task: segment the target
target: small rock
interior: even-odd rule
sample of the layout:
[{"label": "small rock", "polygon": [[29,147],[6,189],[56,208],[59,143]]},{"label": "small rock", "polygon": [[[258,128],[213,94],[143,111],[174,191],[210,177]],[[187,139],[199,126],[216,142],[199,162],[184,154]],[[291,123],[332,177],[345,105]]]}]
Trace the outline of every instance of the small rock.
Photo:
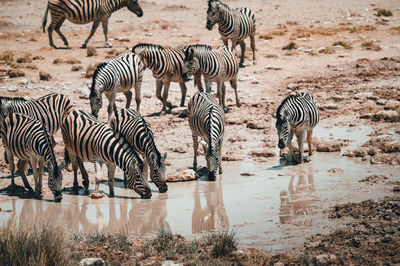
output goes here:
[{"label": "small rock", "polygon": [[228,118],[227,120],[226,118],[226,123],[229,124],[240,125],[244,123],[246,122],[244,121],[247,121],[242,118]]},{"label": "small rock", "polygon": [[20,81],[19,84],[20,85],[27,85],[28,84],[28,80],[26,79],[24,79]]},{"label": "small rock", "polygon": [[254,176],[254,174],[250,174],[250,173],[245,172],[240,174],[242,176]]},{"label": "small rock", "polygon": [[142,96],[145,98],[151,98],[152,97],[151,94],[147,93],[146,93]]},{"label": "small rock", "polygon": [[340,143],[338,142],[319,142],[317,146],[317,151],[320,152],[335,152],[340,151]]},{"label": "small rock", "polygon": [[95,199],[99,199],[105,197],[106,197],[106,195],[101,193],[95,192],[97,193],[91,193],[89,196],[90,198]]},{"label": "small rock", "polygon": [[384,107],[384,109],[389,110],[398,110],[400,107],[400,102],[398,100],[394,100],[392,99],[387,101]]},{"label": "small rock", "polygon": [[18,90],[18,88],[16,87],[10,87],[6,90],[9,92],[17,92]]},{"label": "small rock", "polygon": [[114,99],[118,102],[123,102],[124,101],[126,97],[125,96],[121,94],[117,94],[116,98]]},{"label": "small rock", "polygon": [[105,265],[105,263],[103,259],[101,258],[84,258],[86,259],[82,259],[79,263],[79,266],[86,266],[93,265],[98,266]]},{"label": "small rock", "polygon": [[250,156],[259,157],[263,157],[268,158],[276,156],[276,155],[273,150],[268,150],[268,149],[266,150],[254,150],[249,153]]},{"label": "small rock", "polygon": [[228,141],[232,142],[233,143],[238,142],[242,142],[247,140],[245,137],[237,135],[233,136],[229,138],[228,137]]},{"label": "small rock", "polygon": [[247,127],[251,129],[264,129],[268,127],[268,125],[266,121],[262,120],[254,120],[252,121],[248,121],[247,123]]},{"label": "small rock", "polygon": [[193,169],[184,169],[175,173],[167,174],[165,178],[166,182],[177,182],[194,180],[198,179],[198,175],[196,173]]},{"label": "small rock", "polygon": [[187,108],[185,107],[177,107],[179,108],[174,108],[171,110],[171,114],[175,115],[179,115],[186,111],[187,113]]},{"label": "small rock", "polygon": [[335,255],[331,254],[320,254],[322,255],[317,255],[316,258],[317,262],[323,264],[328,264],[330,262],[336,261],[337,257]]},{"label": "small rock", "polygon": [[90,92],[89,88],[85,87],[83,87],[79,89],[79,98],[82,99],[89,99]]},{"label": "small rock", "polygon": [[385,99],[381,99],[377,100],[376,104],[378,105],[385,106],[387,104],[387,100]]},{"label": "small rock", "polygon": [[33,77],[30,81],[30,82],[35,84],[39,82],[38,79],[34,78]]},{"label": "small rock", "polygon": [[372,117],[373,119],[371,120],[376,121],[383,120],[392,122],[396,122],[400,121],[400,116],[399,112],[392,110],[383,110],[378,112]]},{"label": "small rock", "polygon": [[178,153],[186,153],[187,151],[187,146],[180,146],[172,148],[172,151]]},{"label": "small rock", "polygon": [[229,151],[227,152],[222,156],[222,160],[225,161],[239,161],[243,160],[243,158],[237,154],[239,153],[234,151],[233,151]]},{"label": "small rock", "polygon": [[161,266],[183,266],[183,264],[181,263],[175,263],[174,261],[166,260],[167,261],[163,261],[161,264]]},{"label": "small rock", "polygon": [[329,169],[328,172],[333,173],[340,173],[340,174],[344,172],[342,169],[338,168],[331,168],[333,169]]},{"label": "small rock", "polygon": [[149,32],[145,33],[145,37],[146,36],[150,37],[153,36],[153,34]]}]

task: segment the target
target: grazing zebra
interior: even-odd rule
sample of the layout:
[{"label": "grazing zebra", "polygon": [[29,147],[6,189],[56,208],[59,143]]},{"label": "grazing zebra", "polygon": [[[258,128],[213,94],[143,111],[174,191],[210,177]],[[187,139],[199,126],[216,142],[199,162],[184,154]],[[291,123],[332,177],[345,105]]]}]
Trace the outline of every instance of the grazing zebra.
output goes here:
[{"label": "grazing zebra", "polygon": [[223,109],[218,104],[212,94],[204,92],[197,92],[190,100],[188,106],[189,125],[192,132],[194,152],[193,168],[197,170],[197,161],[198,139],[199,135],[201,137],[209,173],[208,174],[209,179],[215,180],[215,175],[218,168],[220,174],[222,173],[221,156],[225,123],[225,118]]},{"label": "grazing zebra", "polygon": [[90,104],[93,115],[97,117],[102,105],[102,94],[104,92],[109,101],[107,112],[108,112],[108,122],[110,121],[113,108],[116,110],[115,100],[117,92],[123,92],[125,95],[127,100],[126,104],[126,108],[130,107],[132,96],[131,88],[135,86],[135,94],[136,108],[139,113],[139,111],[141,101],[140,94],[141,86],[145,67],[139,57],[133,53],[129,52],[117,57],[105,63],[100,64],[94,72],[90,94]]},{"label": "grazing zebra", "polygon": [[17,113],[11,113],[6,116],[0,117],[0,136],[2,140],[8,156],[12,177],[14,174],[14,165],[13,156],[19,157],[18,168],[25,186],[32,192],[33,191],[25,175],[25,165],[30,162],[33,172],[35,183],[35,195],[38,199],[41,195],[43,169],[46,161],[49,172],[48,186],[54,195],[55,201],[62,201],[61,191],[62,185],[62,175],[57,163],[51,142],[50,137],[44,124],[37,120]]},{"label": "grazing zebra", "polygon": [[151,191],[147,182],[144,178],[143,167],[143,162],[133,149],[122,136],[115,134],[111,127],[104,123],[99,122],[96,118],[82,111],[73,110],[66,118],[62,126],[62,134],[68,156],[65,160],[68,164],[71,160],[74,172],[74,188],[77,188],[77,169],[79,165],[83,178],[86,182],[85,188],[88,189],[88,176],[86,171],[83,166],[83,162],[88,161],[95,163],[95,169],[97,174],[96,178],[95,193],[98,192],[100,182],[102,182],[101,173],[98,169],[104,162],[107,166],[108,170],[108,182],[111,196],[114,196],[114,176],[116,165],[122,169],[127,175],[127,181],[128,187],[133,189],[143,198],[151,198]]},{"label": "grazing zebra", "polygon": [[158,50],[156,51],[164,50],[164,48],[160,45],[144,43],[140,43],[136,45],[132,48],[132,53],[138,54],[143,51],[146,50]]},{"label": "grazing zebra", "polygon": [[279,140],[278,147],[283,150],[287,144],[292,158],[295,158],[291,143],[293,135],[294,133],[296,135],[299,149],[300,158],[294,159],[300,163],[303,163],[303,145],[305,136],[305,132],[307,132],[307,139],[310,157],[312,154],[312,150],[311,141],[313,129],[319,121],[319,113],[312,96],[307,93],[298,93],[298,94],[289,96],[282,102],[277,111],[276,116],[277,119],[276,124]]},{"label": "grazing zebra", "polygon": [[87,45],[101,21],[105,38],[106,46],[112,47],[108,40],[108,20],[113,12],[125,7],[139,17],[143,16],[143,12],[137,0],[49,0],[45,12],[42,24],[43,33],[47,22],[48,11],[50,10],[51,22],[48,28],[49,43],[51,47],[57,48],[53,42],[52,34],[54,29],[64,42],[64,45],[68,47],[68,42],[65,36],[61,33],[60,28],[65,20],[66,19],[75,24],[85,24],[93,22],[90,34],[81,47],[85,49]]},{"label": "grazing zebra", "polygon": [[[169,49],[164,49],[160,46],[145,44],[140,44],[135,47],[139,56],[147,68],[151,69],[156,80],[156,96],[164,104],[161,111],[165,111],[167,106],[171,109],[172,104],[167,101],[170,82],[178,82],[180,86],[182,96],[180,106],[184,106],[187,90],[185,82],[182,78],[184,52],[183,54],[184,45]],[[164,90],[161,96],[161,92],[164,84]]]},{"label": "grazing zebra", "polygon": [[[60,128],[63,120],[73,109],[73,106],[71,102],[65,95],[56,93],[52,93],[36,99],[25,101],[21,100],[17,100],[9,101],[1,106],[1,110],[0,112],[5,114],[10,113],[19,113],[38,120],[43,123],[46,127],[52,139],[53,147],[55,146],[55,142],[53,137]],[[12,174],[12,187],[14,184],[14,177]],[[13,158],[12,155],[7,155],[8,159]]]},{"label": "grazing zebra", "polygon": [[162,157],[158,150],[154,141],[153,133],[150,127],[140,114],[131,109],[121,109],[120,112],[116,112],[114,117],[112,119],[110,125],[113,129],[121,134],[135,150],[139,154],[145,158],[145,163],[144,167],[145,177],[147,180],[147,173],[148,165],[150,165],[150,175],[152,180],[162,193],[166,192],[168,188],[165,182],[165,164],[164,162],[167,156],[166,152]]},{"label": "grazing zebra", "polygon": [[[240,107],[240,102],[237,93],[237,76],[239,68],[237,60],[234,54],[229,49],[224,46],[221,46],[216,49],[212,49],[209,45],[190,45],[184,50],[185,54],[183,75],[183,79],[187,80],[189,76],[200,73],[204,76],[207,92],[210,92],[210,82],[217,82],[217,92],[220,105],[225,108],[225,88],[224,81],[230,81],[231,85],[235,92],[236,102],[237,106]],[[203,91],[200,80],[200,76],[198,74],[196,82],[200,91]]]},{"label": "grazing zebra", "polygon": [[251,10],[246,7],[232,10],[225,4],[217,0],[209,0],[208,3],[207,17],[206,28],[211,31],[216,23],[219,25],[219,31],[222,40],[225,46],[228,47],[228,40],[231,39],[232,43],[232,50],[235,49],[239,42],[241,49],[241,57],[239,67],[244,67],[245,44],[244,39],[250,36],[251,45],[253,56],[253,64],[255,61],[255,31],[256,33],[255,17]]}]

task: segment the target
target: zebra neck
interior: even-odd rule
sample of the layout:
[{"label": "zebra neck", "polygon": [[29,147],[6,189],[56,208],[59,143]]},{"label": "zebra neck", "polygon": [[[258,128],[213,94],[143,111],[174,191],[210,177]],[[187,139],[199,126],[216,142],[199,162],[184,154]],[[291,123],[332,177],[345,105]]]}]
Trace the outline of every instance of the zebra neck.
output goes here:
[{"label": "zebra neck", "polygon": [[111,154],[112,160],[113,158],[113,163],[114,163],[126,173],[130,170],[129,169],[130,164],[132,164],[134,159],[138,160],[139,159],[135,152],[121,135],[116,134],[115,139],[118,143],[115,146],[113,150],[113,154]]},{"label": "zebra neck", "polygon": [[105,2],[107,3],[105,4],[107,8],[106,8],[109,14],[113,13],[113,12],[118,10],[125,6],[127,6],[123,4],[121,0],[109,0]]},{"label": "zebra neck", "polygon": [[228,6],[221,5],[221,13],[220,19],[217,23],[219,24],[219,28],[222,29],[228,29],[230,28],[232,23],[234,20],[233,15],[231,11]]},{"label": "zebra neck", "polygon": [[213,129],[213,107],[212,105],[209,111],[209,120],[208,137],[208,148],[211,153],[214,149],[214,144],[216,143],[216,139],[213,139],[217,137],[212,134],[215,133],[212,129]]}]

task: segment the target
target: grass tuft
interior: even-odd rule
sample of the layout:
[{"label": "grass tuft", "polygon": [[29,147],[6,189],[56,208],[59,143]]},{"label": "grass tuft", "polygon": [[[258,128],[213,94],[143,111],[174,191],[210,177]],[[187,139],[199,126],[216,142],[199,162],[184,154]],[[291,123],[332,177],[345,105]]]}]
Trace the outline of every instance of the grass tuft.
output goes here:
[{"label": "grass tuft", "polygon": [[17,69],[10,69],[7,71],[7,75],[11,78],[20,77],[24,77],[25,75],[26,74],[22,71]]},{"label": "grass tuft", "polygon": [[383,16],[388,17],[393,15],[392,11],[385,9],[381,9],[379,8],[375,10],[377,11],[376,16],[380,17],[381,16]]},{"label": "grass tuft", "polygon": [[86,51],[87,51],[87,55],[88,57],[95,56],[97,55],[97,51],[95,47],[89,46]]},{"label": "grass tuft", "polygon": [[378,51],[382,50],[380,46],[379,45],[375,43],[370,41],[371,42],[363,42],[361,45],[364,50],[367,50]]},{"label": "grass tuft", "polygon": [[82,62],[78,60],[73,58],[71,58],[67,60],[64,62],[68,64],[73,64],[71,65],[75,64],[79,64]]},{"label": "grass tuft", "polygon": [[12,62],[14,59],[14,55],[12,51],[5,51],[1,54],[0,55],[0,60],[8,62]]},{"label": "grass tuft", "polygon": [[41,71],[40,70],[39,75],[40,80],[47,81],[49,81],[51,79],[51,75],[50,74],[43,71]]},{"label": "grass tuft", "polygon": [[282,50],[290,50],[297,49],[297,47],[298,47],[296,43],[292,42],[290,42],[290,43],[282,48]]},{"label": "grass tuft", "polygon": [[84,68],[80,65],[76,65],[78,66],[75,65],[73,67],[72,65],[71,71],[75,72],[78,71],[82,70]]},{"label": "grass tuft", "polygon": [[328,47],[326,48],[321,49],[320,48],[319,53],[328,54],[334,54],[335,52],[333,48]]},{"label": "grass tuft", "polygon": [[218,258],[223,256],[230,255],[233,251],[237,250],[237,240],[235,232],[233,230],[231,231],[223,231],[215,233],[209,234],[206,237],[206,242],[207,244],[212,246],[212,255],[214,258]]},{"label": "grass tuft", "polygon": [[55,60],[54,58],[53,64],[62,64],[64,61],[60,58],[56,58]]},{"label": "grass tuft", "polygon": [[348,43],[344,41],[335,41],[333,44],[333,46],[337,46],[339,45],[345,48],[346,49],[352,49],[352,46]]},{"label": "grass tuft", "polygon": [[16,59],[17,63],[31,63],[32,61],[32,59],[30,55],[29,54],[25,54],[25,55]]}]

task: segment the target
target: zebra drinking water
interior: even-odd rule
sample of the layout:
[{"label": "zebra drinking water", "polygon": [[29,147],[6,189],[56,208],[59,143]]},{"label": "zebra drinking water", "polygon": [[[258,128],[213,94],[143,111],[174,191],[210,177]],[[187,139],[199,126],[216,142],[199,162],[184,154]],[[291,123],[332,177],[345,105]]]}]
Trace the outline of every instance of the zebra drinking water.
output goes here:
[{"label": "zebra drinking water", "polygon": [[[307,132],[307,139],[310,157],[312,154],[312,131],[319,121],[319,113],[312,96],[307,93],[298,93],[298,94],[289,96],[282,102],[277,111],[276,116],[277,120],[276,125],[279,140],[278,147],[283,150],[287,144],[292,158],[299,162],[300,164],[303,163],[303,154],[305,133]],[[296,135],[300,154],[299,158],[295,157],[291,143],[292,141],[293,135]]]},{"label": "zebra drinking water", "polygon": [[225,46],[228,47],[228,40],[231,39],[232,43],[232,50],[235,49],[239,42],[241,49],[241,57],[239,66],[243,68],[245,49],[246,45],[244,41],[245,38],[250,37],[251,46],[253,55],[253,64],[255,61],[255,31],[256,33],[255,17],[251,10],[245,7],[233,10],[230,9],[229,6],[217,0],[209,0],[208,3],[207,17],[206,28],[211,31],[216,23],[219,25],[219,31],[222,40]]},{"label": "zebra drinking water", "polygon": [[108,122],[110,121],[113,109],[116,110],[115,100],[117,92],[123,92],[125,95],[127,100],[126,104],[126,108],[130,107],[132,96],[131,88],[135,86],[135,92],[136,110],[139,112],[141,100],[141,87],[145,66],[138,56],[134,53],[128,52],[117,57],[105,63],[100,64],[96,69],[94,73],[89,97],[92,114],[97,117],[102,105],[102,93],[105,94],[109,101],[107,112],[108,112]]},{"label": "zebra drinking water", "polygon": [[237,92],[237,75],[239,70],[239,66],[235,54],[230,51],[225,46],[221,46],[216,49],[212,49],[209,45],[189,45],[184,51],[185,53],[183,75],[183,79],[187,80],[191,75],[195,75],[196,82],[200,91],[203,91],[201,85],[199,73],[203,75],[206,83],[206,92],[211,92],[210,82],[217,82],[217,94],[219,98],[219,102],[222,107],[225,108],[225,87],[224,82],[229,81],[235,92],[236,102],[237,106],[240,107],[240,103]]},{"label": "zebra drinking water", "polygon": [[13,156],[19,158],[18,167],[21,176],[25,186],[31,193],[33,191],[25,175],[26,164],[30,162],[33,172],[35,183],[35,197],[41,198],[42,178],[45,161],[49,172],[48,184],[49,188],[54,194],[55,201],[62,201],[62,196],[61,192],[62,186],[62,175],[57,163],[51,141],[45,125],[38,120],[16,113],[11,113],[6,116],[0,116],[0,136],[2,140],[8,156],[10,167],[12,177],[14,173],[14,165]]},{"label": "zebra drinking water", "polygon": [[66,149],[66,154],[70,158],[64,158],[68,165],[71,160],[74,172],[74,187],[77,188],[77,170],[79,165],[84,181],[84,185],[87,190],[89,185],[88,179],[88,175],[83,166],[83,162],[88,161],[95,163],[96,178],[95,193],[98,193],[100,182],[102,181],[100,168],[104,162],[108,169],[108,182],[111,196],[114,196],[114,177],[116,165],[126,173],[128,187],[136,191],[141,197],[146,199],[151,198],[151,191],[143,173],[143,162],[134,150],[120,134],[116,134],[107,124],[100,122],[93,116],[82,111],[74,111],[66,117],[62,126],[62,134]]},{"label": "zebra drinking water", "polygon": [[51,22],[48,28],[49,43],[51,47],[58,48],[54,45],[52,35],[54,29],[64,42],[64,45],[68,47],[68,42],[65,36],[61,33],[60,28],[65,20],[66,19],[75,24],[85,24],[93,22],[90,34],[81,47],[85,48],[101,22],[105,38],[106,46],[112,46],[108,41],[108,20],[112,13],[126,6],[130,11],[134,13],[139,17],[143,16],[143,12],[137,0],[49,0],[47,5],[42,24],[43,33],[46,27],[48,11],[50,10]]},{"label": "zebra drinking water", "polygon": [[219,167],[219,174],[222,174],[221,155],[225,123],[225,118],[223,109],[218,104],[212,94],[205,92],[197,92],[190,100],[188,106],[189,125],[191,130],[193,139],[194,156],[193,167],[195,171],[197,168],[198,137],[201,137],[208,168],[208,176],[210,180],[215,180],[216,171]]},{"label": "zebra drinking water", "polygon": [[[184,106],[187,89],[185,82],[182,78],[184,52],[183,54],[184,45],[169,49],[164,49],[160,46],[145,44],[140,44],[132,49],[137,51],[139,56],[147,68],[151,69],[156,80],[156,97],[163,103],[162,112],[165,111],[167,106],[171,108],[173,104],[167,101],[170,84],[171,82],[178,82],[180,86],[182,95],[180,105],[182,107]],[[161,96],[162,87],[164,86],[163,94]]]},{"label": "zebra drinking water", "polygon": [[146,180],[147,178],[147,170],[150,165],[150,176],[152,180],[159,189],[162,194],[167,191],[168,187],[165,181],[165,161],[167,154],[161,155],[156,146],[154,139],[153,133],[150,127],[140,114],[131,109],[122,109],[118,112],[116,112],[109,125],[116,131],[120,133],[135,150],[139,154],[145,159],[144,170]]}]

